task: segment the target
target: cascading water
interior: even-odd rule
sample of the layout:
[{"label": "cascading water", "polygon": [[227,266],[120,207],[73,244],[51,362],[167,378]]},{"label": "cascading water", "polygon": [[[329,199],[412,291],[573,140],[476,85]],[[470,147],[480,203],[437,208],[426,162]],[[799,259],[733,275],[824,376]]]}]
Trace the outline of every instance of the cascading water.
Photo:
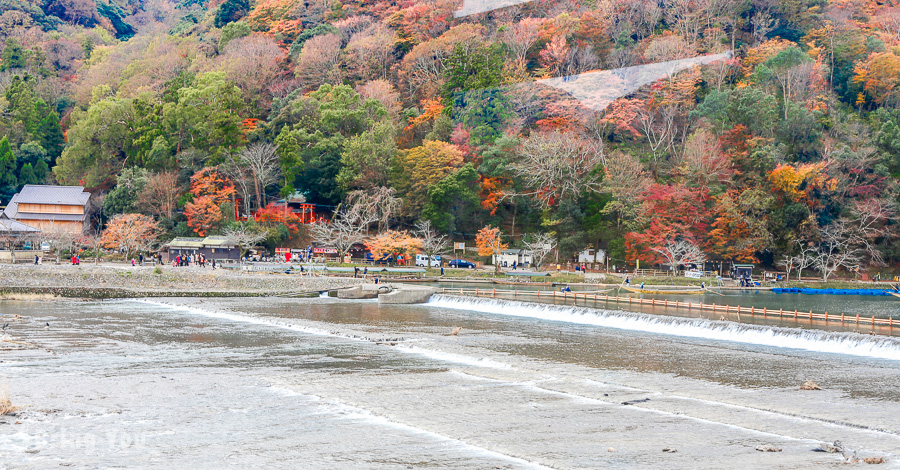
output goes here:
[{"label": "cascading water", "polygon": [[840,333],[794,328],[739,324],[734,322],[684,318],[590,308],[531,303],[515,301],[442,295],[434,295],[428,303],[429,306],[545,320],[580,324],[685,337],[690,337],[829,353],[843,354],[900,361],[900,340],[890,337],[882,337],[852,333]]}]

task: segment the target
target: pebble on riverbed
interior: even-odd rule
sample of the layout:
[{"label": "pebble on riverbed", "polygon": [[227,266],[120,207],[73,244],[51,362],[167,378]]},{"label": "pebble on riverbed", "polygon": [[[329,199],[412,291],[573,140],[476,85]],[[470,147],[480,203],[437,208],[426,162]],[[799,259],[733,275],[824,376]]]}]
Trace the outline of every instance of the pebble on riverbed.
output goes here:
[{"label": "pebble on riverbed", "polygon": [[802,390],[821,390],[817,383],[811,380],[807,380],[806,382],[801,385],[799,389]]},{"label": "pebble on riverbed", "polygon": [[763,445],[755,447],[757,448],[754,449],[761,452],[782,452],[781,448],[770,445]]}]

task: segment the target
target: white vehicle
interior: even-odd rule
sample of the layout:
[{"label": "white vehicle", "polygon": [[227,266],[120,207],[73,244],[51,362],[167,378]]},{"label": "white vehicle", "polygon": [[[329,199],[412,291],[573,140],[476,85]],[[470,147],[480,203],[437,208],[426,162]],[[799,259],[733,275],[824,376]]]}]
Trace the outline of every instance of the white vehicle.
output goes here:
[{"label": "white vehicle", "polygon": [[[423,254],[416,254],[415,265],[421,267],[427,267],[428,261],[428,257]],[[441,255],[433,255],[431,258],[430,267],[440,267],[441,263]]]}]

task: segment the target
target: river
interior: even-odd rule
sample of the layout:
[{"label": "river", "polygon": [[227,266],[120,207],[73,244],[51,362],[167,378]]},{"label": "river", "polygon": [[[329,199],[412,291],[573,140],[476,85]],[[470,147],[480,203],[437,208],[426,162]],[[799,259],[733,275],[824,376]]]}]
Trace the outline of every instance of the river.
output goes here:
[{"label": "river", "polygon": [[[22,316],[4,332],[39,347],[0,352],[0,380],[5,380],[19,415],[0,418],[0,468],[105,467],[178,468],[695,468],[842,468],[849,458],[882,457],[887,463],[879,468],[898,468],[900,449],[900,338],[812,328],[801,329],[624,311],[615,306],[589,307],[438,295],[429,304],[404,306],[332,299],[158,299],[94,302],[0,302],[3,317]],[[821,442],[843,441],[845,453],[814,452]],[[823,390],[798,390],[807,379],[817,382]],[[776,447],[781,452],[761,452],[758,446]]]}]

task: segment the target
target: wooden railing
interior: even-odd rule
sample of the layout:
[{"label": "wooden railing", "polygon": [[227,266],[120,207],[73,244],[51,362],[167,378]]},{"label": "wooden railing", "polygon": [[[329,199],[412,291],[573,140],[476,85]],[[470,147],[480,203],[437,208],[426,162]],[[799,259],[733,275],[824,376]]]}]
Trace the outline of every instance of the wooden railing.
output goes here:
[{"label": "wooden railing", "polygon": [[601,301],[634,304],[642,304],[658,306],[737,313],[739,318],[742,313],[765,317],[799,318],[812,320],[837,321],[842,323],[878,325],[893,328],[895,322],[900,328],[900,319],[868,317],[857,314],[853,315],[806,312],[796,310],[770,309],[766,308],[735,306],[712,303],[701,303],[662,299],[649,299],[627,296],[609,295],[599,292],[526,291],[515,289],[485,289],[443,288],[442,292],[446,294],[469,295],[492,297],[499,295],[517,297],[522,296],[529,297],[579,300],[596,302]]}]

